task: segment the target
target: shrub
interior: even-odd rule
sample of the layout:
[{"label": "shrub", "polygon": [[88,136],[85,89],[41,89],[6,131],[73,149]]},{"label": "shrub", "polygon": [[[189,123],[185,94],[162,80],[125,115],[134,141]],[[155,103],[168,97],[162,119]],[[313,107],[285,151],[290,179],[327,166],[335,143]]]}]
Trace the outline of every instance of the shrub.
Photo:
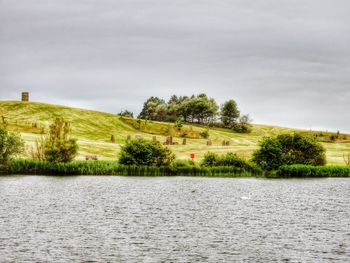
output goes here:
[{"label": "shrub", "polygon": [[302,165],[299,164],[295,165],[284,165],[278,168],[277,175],[280,177],[350,177],[350,167],[346,166],[320,166]]},{"label": "shrub", "polygon": [[200,133],[200,136],[205,139],[208,139],[210,135],[209,133],[209,129],[206,129]]},{"label": "shrub", "polygon": [[217,166],[218,161],[220,157],[219,156],[218,154],[212,152],[208,152],[204,155],[201,165],[204,166],[209,166],[207,167]]},{"label": "shrub", "polygon": [[251,118],[250,120],[249,115],[244,115],[240,117],[238,122],[233,125],[233,130],[240,133],[248,133],[252,132]]},{"label": "shrub", "polygon": [[182,168],[187,167],[185,168],[190,168],[196,166],[195,162],[191,159],[188,159],[184,160],[175,160],[171,165],[171,167],[175,169]]},{"label": "shrub", "polygon": [[69,162],[73,160],[76,156],[78,152],[78,147],[77,143],[75,139],[71,139],[70,136],[71,131],[69,122],[65,122],[62,118],[57,118],[50,126],[49,134],[44,143],[45,159],[50,162]]},{"label": "shrub", "polygon": [[253,164],[241,157],[234,153],[229,152],[221,156],[215,153],[209,152],[205,154],[203,159],[201,165],[207,167],[226,167],[224,166],[230,167],[241,168],[247,170],[256,172],[260,172],[260,169]]},{"label": "shrub", "polygon": [[174,126],[178,131],[181,131],[181,129],[183,126],[183,122],[181,118],[178,118],[175,123]]},{"label": "shrub", "polygon": [[49,130],[49,134],[47,136],[43,136],[40,140],[36,141],[35,148],[31,152],[32,158],[36,160],[43,160],[51,162],[69,162],[73,160],[76,156],[78,152],[78,147],[77,143],[75,139],[70,138],[71,129],[69,123],[58,117],[50,126]]},{"label": "shrub", "polygon": [[253,161],[265,170],[275,170],[284,165],[298,164],[313,165],[324,165],[326,162],[324,147],[319,143],[314,138],[298,134],[286,134],[275,137],[270,137],[266,138],[262,141],[258,150],[253,153]]},{"label": "shrub", "polygon": [[10,133],[4,128],[0,128],[0,166],[6,166],[11,159],[15,156],[23,151],[24,144],[20,137],[16,134]]},{"label": "shrub", "polygon": [[127,110],[123,110],[118,114],[123,117],[133,118],[134,116],[133,117],[133,112]]},{"label": "shrub", "polygon": [[132,140],[126,143],[121,149],[119,159],[119,163],[127,165],[144,165],[149,166],[153,165],[162,166],[167,166],[175,159],[175,155],[171,151],[169,148],[165,147],[159,143],[142,139],[135,139],[137,140]]}]

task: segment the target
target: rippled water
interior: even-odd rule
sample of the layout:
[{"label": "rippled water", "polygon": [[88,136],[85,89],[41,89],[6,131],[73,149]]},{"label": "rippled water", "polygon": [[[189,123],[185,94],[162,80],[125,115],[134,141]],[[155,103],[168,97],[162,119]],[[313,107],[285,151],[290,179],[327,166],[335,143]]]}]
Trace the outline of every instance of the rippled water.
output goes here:
[{"label": "rippled water", "polygon": [[350,262],[350,179],[320,179],[286,180],[168,177],[157,178],[123,177],[64,177],[6,176],[0,178],[0,262],[80,262],[84,261],[111,262],[229,262],[237,261],[257,262],[287,261],[294,262]]}]

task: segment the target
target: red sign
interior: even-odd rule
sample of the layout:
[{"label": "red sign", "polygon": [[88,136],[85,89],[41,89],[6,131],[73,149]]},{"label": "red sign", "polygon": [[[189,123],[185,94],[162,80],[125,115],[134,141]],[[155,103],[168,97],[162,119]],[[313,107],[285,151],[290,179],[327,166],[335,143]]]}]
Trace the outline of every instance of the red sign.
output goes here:
[{"label": "red sign", "polygon": [[193,159],[195,158],[195,153],[190,153],[190,158]]}]

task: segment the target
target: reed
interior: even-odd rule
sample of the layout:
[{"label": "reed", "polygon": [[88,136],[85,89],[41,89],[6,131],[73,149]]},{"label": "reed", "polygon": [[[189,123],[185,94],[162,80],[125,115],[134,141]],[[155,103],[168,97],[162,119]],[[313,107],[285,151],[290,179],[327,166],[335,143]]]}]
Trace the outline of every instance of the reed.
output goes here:
[{"label": "reed", "polygon": [[257,171],[253,171],[242,168],[229,166],[213,167],[201,167],[194,164],[186,163],[175,163],[169,166],[148,166],[122,165],[115,161],[76,161],[68,163],[55,163],[43,161],[29,160],[25,160],[24,159],[11,161],[8,167],[1,172],[3,174],[14,174],[37,175],[112,175],[135,176],[196,176],[219,177],[238,177],[261,176],[262,172],[258,170]]},{"label": "reed", "polygon": [[301,165],[284,165],[279,168],[276,174],[277,177],[350,177],[350,167],[348,166],[321,166]]}]

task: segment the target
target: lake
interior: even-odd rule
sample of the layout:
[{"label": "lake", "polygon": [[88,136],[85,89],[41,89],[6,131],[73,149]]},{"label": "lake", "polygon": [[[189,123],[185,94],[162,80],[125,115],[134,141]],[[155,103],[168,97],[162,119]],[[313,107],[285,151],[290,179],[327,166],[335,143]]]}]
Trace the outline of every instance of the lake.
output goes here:
[{"label": "lake", "polygon": [[75,176],[70,177],[38,176],[1,176],[0,181],[0,262],[204,262],[282,262],[350,262],[350,179],[333,178],[321,179],[282,179],[163,177]]}]

